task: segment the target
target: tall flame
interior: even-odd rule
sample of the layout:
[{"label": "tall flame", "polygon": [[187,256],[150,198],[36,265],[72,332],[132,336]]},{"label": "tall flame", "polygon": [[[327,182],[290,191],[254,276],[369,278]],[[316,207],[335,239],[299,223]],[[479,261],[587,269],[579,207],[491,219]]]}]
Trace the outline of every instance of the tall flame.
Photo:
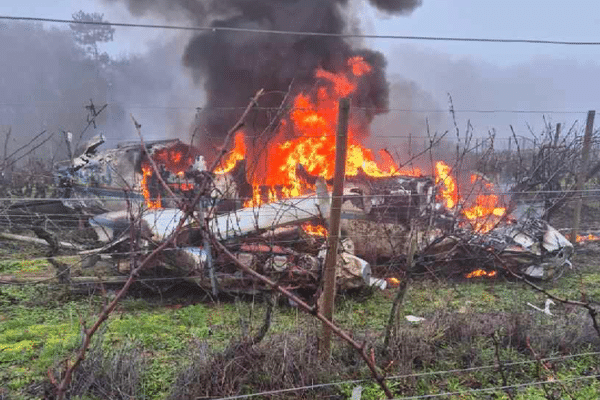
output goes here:
[{"label": "tall flame", "polygon": [[245,158],[246,150],[246,146],[244,140],[244,136],[242,131],[236,133],[234,140],[234,146],[232,150],[228,154],[228,155],[218,168],[214,172],[217,174],[221,175],[225,174],[229,172],[234,168],[237,163]]},{"label": "tall flame", "polygon": [[146,202],[146,206],[150,209],[154,209],[162,207],[162,203],[160,194],[155,195],[151,193],[150,188],[150,181],[153,174],[153,170],[151,164],[142,164],[142,179],[141,184],[142,192]]},{"label": "tall flame", "polygon": [[[337,121],[337,105],[340,98],[350,96],[355,93],[363,76],[372,73],[372,66],[360,56],[349,58],[343,71],[333,72],[320,68],[315,71],[316,84],[313,92],[301,92],[293,98],[293,106],[288,118],[283,120],[268,143],[262,143],[258,140],[248,141],[244,132],[238,132],[235,137],[233,147],[214,172],[218,174],[230,173],[240,160],[246,160],[247,181],[252,185],[252,196],[245,202],[245,206],[257,206],[264,202],[272,202],[283,198],[299,196],[314,191],[314,177],[321,177],[329,181],[333,176],[335,163],[335,144]],[[361,174],[375,178],[399,176],[423,176],[419,168],[399,168],[390,153],[382,149],[376,157],[375,153],[361,144],[360,138],[365,136],[364,124],[358,123],[356,113],[348,126],[348,145],[346,163],[346,175],[352,177]],[[493,228],[506,213],[506,209],[498,205],[499,201],[492,184],[474,175],[470,177],[472,184],[480,183],[485,193],[478,195],[472,203],[462,208],[460,212],[476,232],[485,232]],[[462,199],[452,168],[442,161],[435,163],[435,182],[439,189],[438,199],[448,210],[455,210]],[[179,190],[191,190],[192,184],[185,182],[185,169],[194,161],[183,149],[159,149],[153,155],[155,161],[180,178]],[[142,189],[149,208],[161,207],[161,194],[151,193],[152,167],[146,160],[142,165]],[[304,230],[316,234],[315,228],[307,225]]]},{"label": "tall flame", "polygon": [[442,161],[438,161],[435,166],[435,183],[442,185],[440,197],[447,209],[453,209],[457,205],[459,197],[458,196],[458,188],[455,180],[451,173],[451,168],[447,164]]},{"label": "tall flame", "polygon": [[[306,181],[298,175],[298,167],[302,167],[307,174],[314,177],[322,177],[328,180],[333,177],[335,161],[335,137],[337,121],[337,103],[340,98],[351,95],[356,89],[361,76],[371,73],[372,67],[360,56],[348,59],[346,71],[335,73],[321,69],[316,69],[317,86],[314,96],[304,92],[297,94],[293,100],[293,107],[288,120],[283,121],[273,140],[266,146],[266,151],[254,150],[254,154],[247,154],[248,150],[243,135],[236,136],[234,147],[217,173],[227,173],[241,159],[248,157],[254,165],[248,166],[248,181],[253,185],[253,196],[245,206],[255,206],[265,201],[272,201],[282,198],[298,196],[314,190],[314,185]],[[348,152],[346,162],[346,176],[356,176],[360,173],[373,177],[388,177],[401,175],[418,176],[423,175],[418,168],[400,169],[387,152],[381,152],[379,161],[370,149],[364,147],[359,143],[360,128],[350,122],[348,136]],[[267,187],[266,192],[260,187]]]}]

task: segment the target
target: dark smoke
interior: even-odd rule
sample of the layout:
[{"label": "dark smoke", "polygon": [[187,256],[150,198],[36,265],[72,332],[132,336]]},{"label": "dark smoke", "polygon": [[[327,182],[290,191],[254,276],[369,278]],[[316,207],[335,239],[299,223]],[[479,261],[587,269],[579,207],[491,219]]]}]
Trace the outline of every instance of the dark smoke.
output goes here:
[{"label": "dark smoke", "polygon": [[370,3],[380,10],[392,14],[402,14],[410,12],[416,8],[422,5],[422,0],[370,0]]},{"label": "dark smoke", "polygon": [[[202,131],[209,132],[212,137],[221,137],[239,116],[240,110],[221,110],[228,107],[244,107],[259,88],[274,93],[261,99],[261,105],[268,107],[277,107],[292,81],[295,91],[309,89],[315,83],[314,70],[319,67],[332,72],[345,71],[347,58],[356,55],[362,55],[374,68],[353,99],[353,105],[374,109],[364,115],[367,124],[374,116],[387,108],[389,91],[385,73],[385,60],[382,54],[366,49],[357,50],[346,40],[340,37],[326,37],[303,35],[284,35],[214,31],[207,31],[192,38],[183,54],[183,64],[190,68],[197,83],[203,84],[207,98],[205,110],[202,116]],[[127,4],[133,14],[140,15],[148,12],[159,13],[171,18],[184,14],[195,23],[217,27],[227,27],[340,34],[354,28],[351,23],[352,16],[348,15],[348,0],[230,0],[198,2],[187,0],[172,1],[158,0],[128,0]],[[371,0],[371,4],[387,13],[408,13],[421,4],[421,0]],[[254,118],[253,125],[258,130],[268,122],[268,116],[264,113]]]}]

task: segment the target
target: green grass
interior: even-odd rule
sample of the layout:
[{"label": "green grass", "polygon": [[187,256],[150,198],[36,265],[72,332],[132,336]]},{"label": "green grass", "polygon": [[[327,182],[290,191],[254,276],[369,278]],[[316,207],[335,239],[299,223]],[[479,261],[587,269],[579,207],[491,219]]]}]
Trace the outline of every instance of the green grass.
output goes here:
[{"label": "green grass", "polygon": [[[108,349],[135,342],[143,347],[146,355],[152,358],[146,388],[147,392],[157,396],[165,394],[180,362],[174,357],[182,352],[195,341],[208,339],[215,349],[222,349],[232,340],[241,336],[240,319],[246,320],[250,330],[261,323],[263,306],[244,303],[196,304],[176,309],[159,304],[152,304],[139,300],[126,299],[105,325],[104,344]],[[48,368],[73,353],[80,343],[80,318],[91,323],[95,312],[100,309],[102,299],[98,298],[91,302],[84,298],[48,307],[41,298],[53,296],[51,291],[45,292],[43,288],[35,289],[26,286],[2,288],[0,298],[4,299],[0,308],[0,382],[7,382],[9,387],[14,390],[22,389],[35,380],[43,379]],[[276,315],[272,332],[281,331],[295,324],[297,310],[286,310]]]},{"label": "green grass", "polygon": [[13,274],[17,276],[24,274],[28,274],[43,271],[47,271],[49,264],[47,260],[43,259],[36,258],[31,260],[10,260],[0,261],[0,274]]},{"label": "green grass", "polygon": [[[142,379],[144,399],[161,399],[167,395],[186,359],[189,349],[203,342],[214,352],[220,351],[243,334],[253,334],[262,322],[264,307],[263,303],[247,301],[195,304],[179,307],[176,299],[169,299],[170,304],[133,298],[124,300],[106,323],[102,345],[107,351],[134,344],[142,349],[146,361]],[[406,335],[422,341],[438,358],[424,359],[410,370],[417,372],[462,368],[495,363],[494,345],[491,337],[479,336],[462,340],[467,331],[449,331],[446,324],[413,326],[402,317],[411,314],[435,321],[442,314],[463,321],[500,315],[526,315],[528,319],[534,319],[541,332],[561,334],[563,328],[542,314],[532,311],[527,302],[543,307],[545,297],[519,282],[483,279],[454,283],[420,280],[410,285],[401,311],[400,324]],[[57,297],[61,290],[46,286],[2,286],[0,290],[0,385],[13,398],[36,398],[26,393],[33,383],[45,380],[49,368],[55,368],[65,358],[73,355],[80,342],[80,320],[91,323],[105,300],[100,297]],[[336,303],[335,321],[358,337],[369,336],[372,343],[381,341],[395,291],[375,291],[369,296],[340,295]],[[498,372],[486,370],[467,374],[431,376],[426,378],[397,380],[391,384],[398,392],[416,394],[462,392],[461,399],[508,398],[505,392],[469,394],[470,389],[499,386],[501,382]],[[558,281],[544,284],[555,294],[579,299],[582,287],[590,298],[600,299],[600,271],[588,264],[582,274],[570,273]],[[295,308],[281,306],[276,309],[269,335],[273,336],[318,327],[319,323]],[[560,379],[600,373],[599,357],[582,357],[555,364],[552,376]],[[600,398],[600,383],[594,379],[564,384],[577,399]],[[539,379],[547,380],[550,375],[533,365],[512,369],[507,378],[511,384]],[[527,350],[505,341],[500,348],[502,359],[514,361],[533,360]],[[532,386],[514,391],[518,399],[546,398],[543,386]],[[531,341],[545,357],[559,353],[560,340],[541,343],[534,336]],[[380,388],[371,383],[364,383],[363,399],[382,399]],[[353,385],[348,385],[335,390],[349,398]],[[560,315],[573,311],[558,304],[553,310]],[[580,348],[566,349],[575,352],[596,349],[582,343]],[[390,374],[403,373],[401,369],[390,368]],[[502,326],[497,326],[499,334],[507,334]],[[363,368],[360,377],[368,377],[368,371]],[[340,376],[339,379],[353,379],[357,376]],[[552,390],[562,388],[552,384]]]}]

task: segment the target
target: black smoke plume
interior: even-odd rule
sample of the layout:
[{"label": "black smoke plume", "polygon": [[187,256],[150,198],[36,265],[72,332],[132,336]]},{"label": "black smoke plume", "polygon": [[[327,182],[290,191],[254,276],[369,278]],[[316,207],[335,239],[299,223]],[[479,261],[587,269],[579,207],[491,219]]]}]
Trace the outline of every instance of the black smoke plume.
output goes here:
[{"label": "black smoke plume", "polygon": [[[277,107],[292,81],[295,91],[308,89],[315,83],[314,70],[319,67],[331,72],[342,72],[346,66],[346,62],[351,56],[360,55],[373,66],[373,71],[363,83],[352,100],[353,105],[373,109],[365,115],[367,124],[374,116],[387,108],[389,91],[385,73],[385,60],[382,54],[366,49],[356,49],[345,39],[339,36],[287,35],[223,31],[217,30],[200,33],[191,39],[183,55],[183,64],[190,68],[196,82],[203,85],[207,96],[206,106],[200,119],[203,131],[213,138],[222,137],[239,115],[240,109],[227,109],[231,107],[245,107],[256,91],[261,88],[272,94],[261,99],[261,105],[267,107]],[[356,30],[351,22],[348,0],[222,0],[206,1],[180,0],[176,1],[156,0],[126,0],[131,13],[136,15],[159,14],[171,19],[177,19],[184,15],[199,25],[217,27],[246,28],[267,30],[337,34]],[[409,13],[421,4],[421,0],[370,0],[371,4],[381,11],[392,14]],[[258,131],[268,122],[268,114],[262,113],[251,122]]]}]

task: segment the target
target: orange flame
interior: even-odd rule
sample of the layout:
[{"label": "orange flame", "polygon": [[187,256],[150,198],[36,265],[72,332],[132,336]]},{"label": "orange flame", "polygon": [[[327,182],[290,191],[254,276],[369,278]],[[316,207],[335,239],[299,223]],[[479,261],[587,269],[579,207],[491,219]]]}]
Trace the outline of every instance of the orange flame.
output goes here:
[{"label": "orange flame", "polygon": [[351,68],[354,75],[358,77],[371,72],[373,68],[360,56],[356,56],[348,59],[348,64]]},{"label": "orange flame", "polygon": [[[185,173],[194,162],[195,158],[199,153],[197,149],[191,147],[181,143],[177,143],[171,146],[157,149],[152,153],[152,158],[159,169],[162,168],[166,172],[174,176],[168,184],[172,190],[185,191],[193,190],[194,184],[186,180]],[[163,189],[158,182],[152,182],[154,171],[152,164],[148,159],[144,159],[141,164],[142,174],[141,189],[148,208],[153,209],[162,207],[162,199],[160,193]]]},{"label": "orange flame", "polygon": [[[506,213],[506,207],[498,207],[499,201],[498,196],[494,194],[482,194],[477,196],[474,204],[462,211],[463,215],[469,220],[473,228],[477,232],[485,233],[494,228]],[[487,190],[494,190],[494,185],[490,182],[484,182],[484,185]],[[477,175],[473,174],[471,177],[471,182],[475,183],[478,179],[482,179]]]},{"label": "orange flame", "polygon": [[488,271],[490,272],[481,269],[477,269],[465,275],[466,278],[483,277],[496,277],[497,273],[496,271]]},{"label": "orange flame", "polygon": [[397,287],[399,286],[401,281],[398,279],[394,277],[390,277],[386,279],[387,282],[390,287]]},{"label": "orange flame", "polygon": [[142,192],[145,199],[147,208],[152,209],[161,208],[162,204],[160,193],[155,197],[151,195],[149,187],[151,178],[153,174],[153,170],[151,165],[142,165],[142,183],[141,181]]},{"label": "orange flame", "polygon": [[[506,207],[499,207],[499,197],[494,193],[494,185],[490,182],[485,181],[478,174],[472,174],[470,178],[472,185],[481,180],[483,189],[491,194],[481,194],[476,197],[474,203],[465,207],[461,212],[466,218],[476,232],[484,233],[489,231],[494,228],[506,213]],[[449,210],[455,209],[461,197],[458,190],[455,179],[452,175],[452,171],[450,167],[442,161],[438,161],[435,167],[435,183],[441,185],[441,191],[438,197]]]},{"label": "orange flame", "polygon": [[[266,201],[272,202],[282,198],[299,196],[314,191],[314,186],[298,175],[298,167],[302,167],[307,174],[313,177],[322,177],[328,180],[333,177],[335,160],[335,141],[337,121],[337,103],[340,98],[351,95],[356,89],[361,76],[371,73],[372,67],[360,56],[348,59],[346,71],[335,73],[320,68],[316,70],[317,87],[313,96],[305,92],[299,93],[293,100],[293,109],[288,120],[284,121],[266,150],[248,149],[242,135],[236,136],[236,142],[223,166],[217,173],[227,173],[241,158],[250,157],[247,179],[253,187],[253,195],[244,206],[256,206]],[[346,176],[356,176],[361,173],[373,177],[388,177],[401,175],[422,176],[421,172],[418,168],[400,169],[388,153],[382,152],[379,159],[357,139],[361,135],[360,127],[350,121],[348,136],[348,152],[346,162]]]},{"label": "orange flame", "polygon": [[241,131],[236,134],[234,140],[234,147],[228,154],[227,158],[221,162],[221,166],[217,168],[214,172],[219,175],[225,174],[229,172],[234,168],[238,161],[240,161],[244,159],[246,152],[246,146],[244,140],[244,136]]},{"label": "orange flame", "polygon": [[[335,142],[337,122],[337,104],[339,99],[355,92],[362,77],[372,72],[372,67],[359,55],[348,60],[345,70],[336,73],[319,68],[315,72],[317,83],[314,93],[302,92],[293,98],[293,107],[288,119],[282,121],[272,140],[266,145],[249,141],[243,132],[236,133],[233,148],[214,173],[225,174],[231,171],[239,161],[247,159],[247,178],[252,187],[252,197],[243,203],[245,207],[257,206],[265,202],[273,202],[283,198],[299,196],[314,191],[314,181],[309,177],[321,177],[327,180],[333,178],[335,161]],[[369,177],[423,176],[419,168],[399,168],[390,154],[381,150],[378,156],[360,143],[360,137],[365,135],[364,126],[350,119],[348,129],[348,146],[346,162],[346,176],[355,176],[363,174]],[[498,197],[493,192],[493,184],[480,180],[486,193],[477,196],[473,204],[463,209],[462,213],[476,231],[485,232],[493,228],[500,218],[505,215],[506,209],[498,206]],[[442,161],[435,164],[435,182],[440,188],[438,198],[449,211],[455,209],[461,199],[456,179],[452,174],[452,168]],[[153,157],[159,165],[164,165],[168,171],[175,173],[184,181],[184,171],[193,161],[180,149],[162,149],[155,152]],[[149,207],[160,207],[161,197],[152,198],[149,186],[152,170],[148,163],[143,164],[142,188]],[[324,228],[320,231],[307,227],[306,231],[310,234],[326,235]],[[177,188],[188,191],[194,187],[191,183],[183,182]],[[471,181],[474,185],[480,177],[472,174]]]},{"label": "orange flame", "polygon": [[443,202],[447,209],[453,209],[457,205],[459,197],[458,194],[458,190],[455,179],[451,174],[451,168],[447,164],[442,161],[438,161],[435,166],[435,180],[436,184],[440,184],[444,186],[439,196]]},{"label": "orange flame", "polygon": [[321,225],[315,225],[308,223],[302,224],[302,228],[308,235],[320,237],[327,237],[328,233],[327,229],[323,226]]},{"label": "orange flame", "polygon": [[592,241],[596,241],[600,240],[600,237],[592,234],[587,234],[589,235],[577,235],[576,242],[580,243],[585,242]]}]

